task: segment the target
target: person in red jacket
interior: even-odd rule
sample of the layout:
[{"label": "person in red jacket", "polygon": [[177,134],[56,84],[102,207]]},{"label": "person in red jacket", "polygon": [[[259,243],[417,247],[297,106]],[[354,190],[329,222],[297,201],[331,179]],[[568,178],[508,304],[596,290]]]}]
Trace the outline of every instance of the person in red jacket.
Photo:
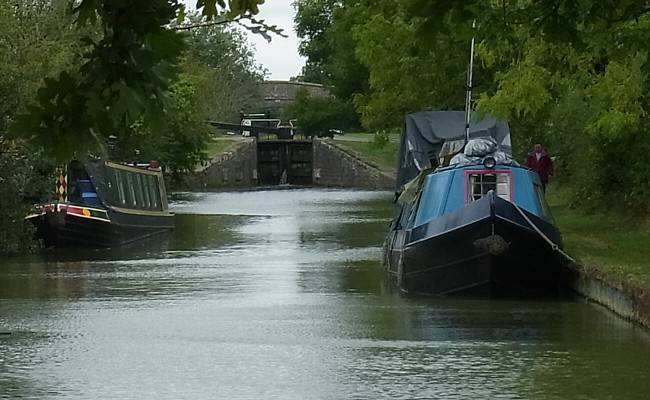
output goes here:
[{"label": "person in red jacket", "polygon": [[532,151],[527,155],[526,166],[539,174],[543,189],[545,189],[549,181],[549,177],[553,175],[553,162],[541,144],[537,143],[534,146]]}]

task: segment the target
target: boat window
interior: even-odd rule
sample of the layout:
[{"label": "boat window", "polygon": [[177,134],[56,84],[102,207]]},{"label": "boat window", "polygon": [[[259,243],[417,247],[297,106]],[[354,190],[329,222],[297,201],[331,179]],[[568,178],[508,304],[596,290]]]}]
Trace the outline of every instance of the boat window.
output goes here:
[{"label": "boat window", "polygon": [[125,187],[125,180],[123,175],[121,171],[117,170],[115,170],[118,191],[119,201],[122,205],[126,205],[127,201]]},{"label": "boat window", "polygon": [[145,208],[149,209],[152,207],[149,189],[148,186],[148,176],[146,175],[141,175],[140,177],[140,181],[142,193],[143,194],[144,204],[143,204]]},{"label": "boat window", "polygon": [[107,192],[107,198],[110,204],[114,204],[119,200],[117,194],[117,183],[115,173],[112,169],[107,168],[105,171],[106,178]]},{"label": "boat window", "polygon": [[145,201],[144,203],[143,188],[142,175],[137,173],[133,173],[133,179],[136,204],[138,208],[146,208]]},{"label": "boat window", "polygon": [[133,206],[137,205],[135,192],[134,188],[135,184],[134,183],[133,174],[128,172],[123,172],[126,177],[127,194],[128,200],[129,205]]},{"label": "boat window", "polygon": [[479,171],[473,172],[468,174],[469,186],[469,201],[474,201],[480,199],[492,189],[498,196],[509,201],[511,200],[510,189],[510,185],[511,177],[509,172],[495,172],[491,171],[487,172]]},{"label": "boat window", "polygon": [[160,197],[158,188],[157,183],[157,177],[155,176],[148,176],[147,179],[148,183],[148,187],[151,199],[152,204],[152,208],[159,210],[160,208]]}]

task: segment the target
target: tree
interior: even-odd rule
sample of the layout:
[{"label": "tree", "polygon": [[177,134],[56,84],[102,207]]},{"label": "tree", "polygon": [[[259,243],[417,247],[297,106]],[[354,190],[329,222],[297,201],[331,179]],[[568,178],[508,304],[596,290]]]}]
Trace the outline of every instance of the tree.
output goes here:
[{"label": "tree", "polygon": [[354,95],[363,93],[367,90],[368,72],[365,66],[358,61],[355,52],[356,41],[352,34],[352,28],[365,18],[365,9],[352,1],[318,0],[300,0],[295,3],[296,10],[295,23],[296,31],[301,40],[298,53],[308,58],[302,73],[303,81],[326,84],[338,98],[346,102],[351,100]]},{"label": "tree", "polygon": [[[557,156],[561,173],[575,189],[577,201],[593,204],[620,204],[646,213],[650,212],[650,168],[643,158],[630,154],[644,154],[650,147],[648,106],[650,101],[650,7],[648,3],[631,0],[584,1],[554,0],[453,1],[443,0],[352,0],[329,3],[315,0],[303,0],[298,3],[313,7],[325,5],[327,19],[297,18],[297,24],[312,24],[318,27],[303,35],[309,68],[319,68],[335,87],[346,80],[333,78],[333,65],[340,65],[343,76],[361,78],[348,62],[350,51],[368,73],[366,82],[356,84],[366,89],[353,92],[354,103],[367,128],[391,128],[400,125],[403,114],[428,109],[462,108],[470,37],[477,37],[473,108],[509,120],[513,129],[516,154],[520,158],[532,142],[545,142]],[[339,35],[349,34],[342,53],[330,47],[337,28],[344,26]]]},{"label": "tree", "polygon": [[[209,119],[226,120],[239,116],[239,111],[256,105],[261,99],[258,83],[262,80],[262,73],[259,66],[255,64],[253,55],[240,32],[220,26],[203,26],[194,29],[186,36],[187,46],[178,65],[179,73],[172,82],[167,92],[167,100],[162,111],[159,124],[148,123],[144,118],[133,125],[118,136],[116,148],[112,156],[118,159],[130,160],[136,158],[141,161],[156,159],[171,173],[173,179],[178,182],[184,173],[192,171],[198,163],[206,158],[205,149],[212,129],[207,122]],[[134,149],[138,150],[138,155],[133,154]]]},{"label": "tree", "polygon": [[[477,107],[483,111],[488,111],[511,121],[520,134],[519,144],[529,145],[534,141],[548,143],[559,158],[563,176],[575,191],[575,202],[609,208],[609,204],[617,204],[645,213],[650,212],[650,185],[646,177],[650,171],[646,163],[637,161],[637,156],[650,149],[650,140],[647,136],[649,69],[647,55],[650,48],[650,9],[634,2],[611,1],[604,7],[598,2],[583,2],[579,4],[560,2],[551,7],[551,3],[532,4],[519,13],[526,23],[512,26],[508,37],[485,39],[478,54],[482,60],[494,68],[496,87],[481,94]],[[525,150],[520,145],[519,154]]]},{"label": "tree", "polygon": [[51,78],[73,65],[80,65],[82,61],[81,56],[88,47],[79,41],[84,36],[94,36],[93,27],[79,30],[63,28],[72,23],[65,1],[43,2],[17,2],[6,0],[0,0],[0,73],[0,135],[6,135],[8,127],[15,119],[17,114],[26,110],[26,106],[32,102],[44,78]]},{"label": "tree", "polygon": [[382,11],[375,13],[353,29],[357,44],[356,53],[358,58],[369,71],[369,89],[366,94],[355,96],[355,104],[362,117],[363,125],[371,129],[393,129],[400,126],[406,113],[430,108],[438,109],[461,108],[464,102],[465,86],[465,68],[469,53],[469,43],[453,38],[453,35],[441,34],[423,43],[419,34],[420,21],[411,19],[400,1],[384,1]]},{"label": "tree", "polygon": [[304,135],[311,136],[332,136],[332,130],[346,130],[354,126],[357,120],[352,106],[334,97],[326,97],[310,96],[306,89],[302,89],[297,92],[295,100],[284,112],[288,119],[297,119],[299,129]]},{"label": "tree", "polygon": [[307,61],[302,73],[303,79],[308,82],[317,83],[324,83],[327,78],[326,74],[321,65],[328,56],[331,51],[327,42],[326,30],[332,23],[334,10],[340,8],[340,3],[336,0],[298,0],[293,4],[296,10],[295,25],[297,35],[301,40],[298,50],[301,55],[307,57]]},{"label": "tree", "polygon": [[[154,125],[160,122],[158,118],[166,100],[166,94],[170,81],[177,72],[177,62],[185,46],[183,33],[170,26],[171,21],[184,17],[184,9],[177,0],[136,0],[125,2],[121,0],[82,0],[74,4],[73,13],[78,27],[97,21],[101,30],[101,36],[96,40],[89,36],[84,38],[90,49],[85,55],[85,61],[81,67],[62,72],[55,78],[45,80],[45,85],[38,91],[38,103],[31,106],[15,127],[15,131],[36,140],[60,159],[66,159],[87,149],[102,150],[105,139],[109,136],[126,130],[134,123],[142,119]],[[227,6],[223,0],[198,0],[197,7],[209,18],[229,18],[257,14],[260,0],[230,0]]]},{"label": "tree", "polygon": [[259,85],[264,79],[264,70],[255,61],[253,53],[245,38],[240,31],[220,26],[213,26],[193,29],[187,38],[189,56],[193,61],[194,68],[205,68],[211,79],[206,79],[202,88],[203,104],[206,109],[201,110],[207,117],[218,120],[230,120],[238,117],[241,110],[256,108],[263,100]]},{"label": "tree", "polygon": [[32,204],[44,200],[54,187],[54,180],[51,174],[53,166],[40,149],[22,140],[9,140],[6,130],[20,112],[24,112],[33,101],[37,91],[44,78],[54,77],[62,70],[82,63],[81,54],[88,48],[78,40],[83,36],[94,36],[93,26],[78,30],[64,29],[73,22],[63,1],[43,2],[12,2],[0,0],[0,87],[0,253],[16,253],[28,251],[33,245],[31,228],[23,222]]}]

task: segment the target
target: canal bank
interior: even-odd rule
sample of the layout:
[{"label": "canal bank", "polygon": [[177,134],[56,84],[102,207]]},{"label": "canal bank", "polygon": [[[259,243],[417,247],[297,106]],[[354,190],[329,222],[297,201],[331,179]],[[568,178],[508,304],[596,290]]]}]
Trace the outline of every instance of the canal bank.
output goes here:
[{"label": "canal bank", "polygon": [[645,222],[631,216],[620,215],[614,212],[586,212],[571,206],[568,188],[552,184],[547,191],[547,198],[558,226],[562,232],[565,248],[576,261],[567,267],[566,282],[569,287],[591,301],[598,303],[625,318],[650,328],[650,260],[650,249],[646,246],[650,239],[650,230]]},{"label": "canal bank", "polygon": [[335,141],[316,139],[314,143],[314,184],[318,186],[353,188],[359,188],[390,191],[394,190],[395,180],[395,175],[382,170],[380,166],[339,145]]}]

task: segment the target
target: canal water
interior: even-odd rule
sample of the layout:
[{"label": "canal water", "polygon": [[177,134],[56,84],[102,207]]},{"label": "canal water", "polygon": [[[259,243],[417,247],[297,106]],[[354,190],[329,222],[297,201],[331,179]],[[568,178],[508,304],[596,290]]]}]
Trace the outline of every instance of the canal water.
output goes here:
[{"label": "canal water", "polygon": [[650,395],[650,336],[644,331],[591,304],[572,298],[530,299],[448,298],[405,298],[389,290],[380,264],[382,239],[390,217],[390,193],[326,190],[282,190],[254,192],[191,194],[171,203],[178,216],[174,235],[118,251],[73,251],[57,252],[0,260],[0,399],[382,399],[647,399]]}]

